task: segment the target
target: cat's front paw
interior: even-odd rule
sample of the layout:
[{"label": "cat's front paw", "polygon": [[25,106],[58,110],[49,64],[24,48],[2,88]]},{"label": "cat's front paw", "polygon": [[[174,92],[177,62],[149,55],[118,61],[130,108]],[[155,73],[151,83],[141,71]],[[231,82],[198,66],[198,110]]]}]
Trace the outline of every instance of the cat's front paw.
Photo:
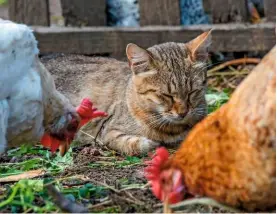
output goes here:
[{"label": "cat's front paw", "polygon": [[140,150],[141,154],[146,154],[150,151],[151,151],[156,148],[161,144],[157,142],[156,142],[144,137],[143,136],[140,140]]}]

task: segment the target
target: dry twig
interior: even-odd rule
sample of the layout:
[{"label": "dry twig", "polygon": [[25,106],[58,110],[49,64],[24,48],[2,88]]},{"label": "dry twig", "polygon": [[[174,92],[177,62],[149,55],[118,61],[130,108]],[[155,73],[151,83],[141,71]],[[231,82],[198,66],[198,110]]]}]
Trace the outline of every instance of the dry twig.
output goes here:
[{"label": "dry twig", "polygon": [[212,73],[220,70],[224,68],[232,65],[249,64],[257,64],[262,60],[258,58],[239,58],[241,59],[236,59],[225,62],[209,70],[208,69],[208,73]]},{"label": "dry twig", "polygon": [[24,172],[20,174],[8,176],[1,178],[0,179],[0,183],[9,182],[13,182],[18,181],[22,179],[29,179],[34,178],[40,176],[42,176],[46,174],[46,171],[42,169],[37,169],[39,170],[32,170]]},{"label": "dry twig", "polygon": [[113,187],[108,185],[105,183],[98,181],[95,180],[90,178],[82,177],[81,179],[83,180],[92,182],[105,187],[111,190],[116,193],[120,193],[120,190],[118,190],[114,188]]},{"label": "dry twig", "polygon": [[215,76],[226,76],[241,75],[246,75],[250,73],[248,71],[244,71],[240,72],[240,71],[235,72],[231,71],[232,72],[218,72],[208,73],[207,77],[208,75],[208,77]]},{"label": "dry twig", "polygon": [[89,204],[88,209],[95,209],[95,208],[110,204],[111,202],[112,204],[112,200],[108,200],[94,205],[90,205]]}]

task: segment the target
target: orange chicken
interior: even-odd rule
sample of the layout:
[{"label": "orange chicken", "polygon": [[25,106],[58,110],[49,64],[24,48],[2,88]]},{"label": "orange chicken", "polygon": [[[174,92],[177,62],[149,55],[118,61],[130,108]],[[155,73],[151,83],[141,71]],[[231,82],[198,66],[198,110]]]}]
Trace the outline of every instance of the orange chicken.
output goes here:
[{"label": "orange chicken", "polygon": [[276,110],[276,51],[275,46],[264,58],[261,62],[241,84],[236,90],[228,102],[223,106],[194,127],[175,154],[171,158],[165,148],[159,148],[151,161],[145,171],[147,179],[150,181],[154,195],[164,202],[175,203],[180,201],[188,196],[204,196],[212,198],[223,204],[250,211],[266,210],[275,208],[276,202]]}]

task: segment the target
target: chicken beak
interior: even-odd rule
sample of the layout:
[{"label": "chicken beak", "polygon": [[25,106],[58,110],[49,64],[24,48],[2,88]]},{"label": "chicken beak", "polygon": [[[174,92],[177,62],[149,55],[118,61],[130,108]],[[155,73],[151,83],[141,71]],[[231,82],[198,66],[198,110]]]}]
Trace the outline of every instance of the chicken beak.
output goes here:
[{"label": "chicken beak", "polygon": [[169,200],[167,196],[166,197],[164,201],[164,202],[163,206],[164,204],[163,209],[163,213],[170,213],[168,214],[173,213],[169,206]]},{"label": "chicken beak", "polygon": [[70,148],[70,144],[67,140],[66,142],[61,142],[59,146],[59,151],[61,156],[63,157],[69,149]]}]

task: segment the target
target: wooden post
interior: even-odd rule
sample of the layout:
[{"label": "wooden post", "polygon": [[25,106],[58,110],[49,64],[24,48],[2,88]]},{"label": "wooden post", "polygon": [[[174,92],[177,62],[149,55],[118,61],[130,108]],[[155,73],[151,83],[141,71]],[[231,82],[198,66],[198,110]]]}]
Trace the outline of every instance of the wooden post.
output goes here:
[{"label": "wooden post", "polygon": [[275,22],[276,18],[276,0],[264,0],[265,16],[267,19],[267,21],[271,21]]},{"label": "wooden post", "polygon": [[65,25],[78,26],[105,26],[106,24],[106,1],[104,0],[61,0],[62,9],[62,13],[65,19]]},{"label": "wooden post", "polygon": [[10,20],[20,23],[23,23],[29,25],[49,26],[50,24],[49,11],[49,4],[48,0],[10,0],[8,1],[9,5],[9,16]]},{"label": "wooden post", "polygon": [[139,0],[140,20],[140,24],[141,26],[150,25],[180,25],[181,21],[180,20],[180,7],[179,0]]},{"label": "wooden post", "polygon": [[220,23],[237,22],[246,22],[248,21],[248,17],[247,0],[202,0],[204,1],[203,5],[204,5],[205,10],[209,15],[211,17],[212,23],[216,24]]}]

